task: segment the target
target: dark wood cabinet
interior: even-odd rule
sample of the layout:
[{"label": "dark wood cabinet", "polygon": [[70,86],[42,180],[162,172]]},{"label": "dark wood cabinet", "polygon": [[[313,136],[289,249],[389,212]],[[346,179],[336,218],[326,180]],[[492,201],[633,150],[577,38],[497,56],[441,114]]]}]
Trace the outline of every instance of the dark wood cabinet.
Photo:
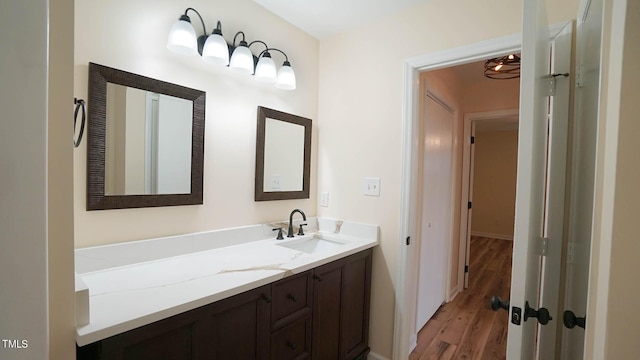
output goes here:
[{"label": "dark wood cabinet", "polygon": [[205,359],[206,357],[203,339],[206,331],[202,319],[204,315],[200,308],[187,313],[174,316],[106,339],[78,350],[78,359],[99,359],[132,360],[140,359],[161,360]]},{"label": "dark wood cabinet", "polygon": [[214,303],[207,308],[205,321],[208,327],[204,337],[209,355],[207,359],[214,360],[269,360],[271,287],[267,285]]},{"label": "dark wood cabinet", "polygon": [[327,360],[351,360],[365,358],[368,351],[369,310],[371,275],[371,249],[364,251],[319,267],[199,308],[78,348],[77,359],[126,360],[183,360],[192,359],[223,360],[302,360],[306,359]]},{"label": "dark wood cabinet", "polygon": [[313,312],[313,338],[312,347],[313,359],[324,359],[349,360],[361,358],[365,358],[369,351],[368,342],[371,276],[371,264],[372,250],[367,250],[362,252],[333,262],[314,269],[314,280],[313,293],[314,297]]}]

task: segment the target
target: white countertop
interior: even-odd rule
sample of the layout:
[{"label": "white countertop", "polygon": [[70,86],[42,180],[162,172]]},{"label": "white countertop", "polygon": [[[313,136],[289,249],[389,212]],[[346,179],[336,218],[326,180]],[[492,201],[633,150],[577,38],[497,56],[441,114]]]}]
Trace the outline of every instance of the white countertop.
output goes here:
[{"label": "white countertop", "polygon": [[196,308],[278,280],[290,275],[302,272],[372,247],[378,244],[376,227],[376,236],[360,237],[337,233],[318,233],[314,235],[342,243],[342,245],[312,253],[308,253],[288,248],[280,245],[312,238],[313,234],[278,241],[273,238],[153,260],[77,274],[89,290],[89,324],[77,327],[76,342],[81,346]]}]

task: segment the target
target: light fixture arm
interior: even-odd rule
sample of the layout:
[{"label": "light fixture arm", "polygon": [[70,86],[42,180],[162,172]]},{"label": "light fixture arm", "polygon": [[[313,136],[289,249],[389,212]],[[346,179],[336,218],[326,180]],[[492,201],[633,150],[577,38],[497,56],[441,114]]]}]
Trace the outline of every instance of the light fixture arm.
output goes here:
[{"label": "light fixture arm", "polygon": [[258,55],[258,58],[264,54],[265,52],[272,51],[276,51],[282,54],[285,58],[285,62],[288,63],[288,56],[282,50],[275,48],[268,48],[264,50]]},{"label": "light fixture arm", "polygon": [[249,47],[255,43],[260,43],[264,45],[265,46],[265,50],[259,53],[258,59],[263,53],[268,52],[269,48],[267,44],[264,41],[260,40],[255,40],[248,44],[248,48]]},{"label": "light fixture arm", "polygon": [[[191,10],[196,13],[201,21],[201,22],[203,29],[205,35],[208,34],[206,30],[205,24],[203,19],[201,15],[196,9],[190,7],[186,9],[185,12],[184,16],[188,16],[187,14],[189,10]],[[220,22],[217,23],[220,24]]]},{"label": "light fixture arm", "polygon": [[220,35],[222,34],[221,29],[221,22],[219,21],[217,21],[216,27],[213,31],[212,34],[216,34]]},{"label": "light fixture arm", "polygon": [[238,31],[235,35],[233,39],[233,43],[232,45],[235,49],[236,45],[236,40],[238,36],[238,35],[242,35],[242,39],[239,44],[239,46],[242,46],[242,43],[244,43],[246,47],[245,35],[243,31]]}]

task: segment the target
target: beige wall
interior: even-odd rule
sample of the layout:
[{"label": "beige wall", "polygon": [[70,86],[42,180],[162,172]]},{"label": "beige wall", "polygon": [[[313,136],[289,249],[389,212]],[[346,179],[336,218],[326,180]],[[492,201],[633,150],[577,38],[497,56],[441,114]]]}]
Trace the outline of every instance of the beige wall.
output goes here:
[{"label": "beige wall", "polygon": [[517,80],[493,80],[491,81],[485,81],[468,84],[464,89],[464,111],[467,113],[492,111],[497,110],[519,109],[520,82]]},{"label": "beige wall", "polygon": [[[434,0],[399,14],[320,41],[319,126],[322,141],[319,145],[318,191],[329,191],[331,201],[328,208],[319,208],[319,215],[379,224],[381,228],[381,245],[374,253],[373,292],[370,335],[372,351],[386,357],[391,358],[394,317],[394,284],[396,277],[398,249],[403,239],[399,231],[401,165],[403,59],[488,39],[520,32],[521,22],[521,5],[519,1],[507,2],[492,0],[479,2],[470,0],[459,1]],[[550,24],[574,18],[577,10],[577,0],[559,2],[549,1]],[[362,195],[362,183],[365,176],[381,177],[381,197],[367,197]]]},{"label": "beige wall", "polygon": [[49,1],[49,48],[48,151],[48,192],[47,196],[48,214],[48,271],[49,321],[49,359],[75,359],[75,306],[74,258],[73,177],[73,146],[70,138],[73,91],[74,17],[74,0]]},{"label": "beige wall", "polygon": [[[75,6],[75,79],[74,96],[81,98],[87,97],[88,62],[93,62],[189,87],[206,91],[206,109],[204,175],[204,205],[86,212],[86,142],[74,154],[74,178],[76,247],[80,247],[253,224],[285,219],[292,209],[301,208],[309,215],[316,215],[316,188],[318,73],[318,41],[277,17],[250,0],[195,0],[188,4],[167,0],[142,0],[133,2],[125,0],[103,1],[77,0]],[[257,105],[264,106],[314,119],[312,150],[311,198],[304,200],[253,202]],[[217,20],[221,20],[223,33],[229,41],[238,30],[243,30],[249,40],[260,39],[286,52],[296,73],[298,90],[284,91],[255,81],[252,77],[237,74],[224,67],[215,67],[196,57],[186,57],[171,53],[166,48],[166,37],[170,28],[188,6],[196,8],[203,16],[210,33]],[[189,13],[198,35],[203,33],[198,17]],[[283,60],[275,53],[274,60],[280,64]],[[258,43],[254,51],[260,51]]]},{"label": "beige wall", "polygon": [[472,233],[484,236],[496,235],[498,238],[513,239],[514,224],[517,162],[518,130],[508,131],[483,131],[475,133],[474,157],[473,194]]}]

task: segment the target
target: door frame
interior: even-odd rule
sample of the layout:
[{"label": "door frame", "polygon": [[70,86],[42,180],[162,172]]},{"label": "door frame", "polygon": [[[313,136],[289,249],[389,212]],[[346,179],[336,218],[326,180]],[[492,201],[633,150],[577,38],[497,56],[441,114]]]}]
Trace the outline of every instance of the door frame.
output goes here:
[{"label": "door frame", "polygon": [[[400,248],[398,252],[395,295],[396,300],[395,309],[393,347],[393,359],[408,358],[409,353],[417,345],[417,332],[415,332],[415,310],[417,294],[417,264],[415,243],[411,244],[410,237],[416,234],[417,221],[416,217],[418,180],[419,116],[420,93],[419,88],[419,73],[473,62],[520,51],[522,43],[522,33],[518,33],[410,58],[403,61],[403,119],[401,193],[399,239]],[[555,34],[566,25],[566,21],[561,24],[550,26],[551,33]],[[453,164],[457,168],[459,164]]]},{"label": "door frame", "polygon": [[458,283],[456,289],[456,294],[463,290],[468,282],[468,273],[463,270],[469,263],[472,211],[468,206],[468,202],[472,201],[473,187],[473,170],[474,158],[472,155],[472,149],[470,141],[470,137],[475,135],[471,128],[474,121],[478,121],[494,119],[507,121],[515,117],[519,122],[519,108],[511,109],[481,112],[468,113],[464,115],[463,130],[463,150],[462,173],[461,201],[460,206],[460,239],[458,269]]}]

